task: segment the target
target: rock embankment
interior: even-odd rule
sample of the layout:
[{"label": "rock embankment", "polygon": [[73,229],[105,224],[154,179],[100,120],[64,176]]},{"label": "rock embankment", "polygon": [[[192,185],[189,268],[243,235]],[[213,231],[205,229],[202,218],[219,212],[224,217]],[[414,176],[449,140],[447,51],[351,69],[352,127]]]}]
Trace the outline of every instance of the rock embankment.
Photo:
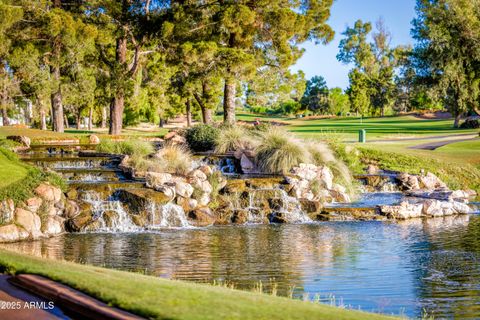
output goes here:
[{"label": "rock embankment", "polygon": [[2,225],[0,227],[0,242],[11,242],[28,239],[34,240],[45,237],[49,237],[63,233],[65,230],[65,220],[68,215],[74,215],[78,208],[75,203],[67,200],[60,189],[47,183],[42,183],[34,190],[35,196],[30,198],[23,202],[16,204],[11,198],[0,202],[0,212]]},{"label": "rock embankment", "polygon": [[405,200],[397,205],[392,205],[380,206],[381,214],[394,219],[405,219],[425,217],[432,217],[447,216],[470,213],[471,209],[468,205],[469,199],[476,196],[476,192],[472,190],[450,190],[445,183],[432,173],[429,172],[423,175],[411,175],[406,173],[402,173],[397,176],[399,187],[405,193]]}]

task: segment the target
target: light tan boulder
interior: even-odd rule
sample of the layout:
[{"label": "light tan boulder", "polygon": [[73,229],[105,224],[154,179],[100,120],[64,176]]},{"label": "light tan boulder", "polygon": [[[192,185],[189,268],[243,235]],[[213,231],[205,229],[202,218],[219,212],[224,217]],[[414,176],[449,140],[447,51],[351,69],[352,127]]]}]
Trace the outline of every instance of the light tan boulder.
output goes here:
[{"label": "light tan boulder", "polygon": [[175,190],[176,194],[186,198],[192,197],[191,196],[194,190],[194,188],[188,183],[180,181],[177,181],[175,184]]},{"label": "light tan boulder", "polygon": [[154,188],[154,189],[159,186],[163,185],[167,183],[172,182],[173,178],[171,174],[167,173],[147,172],[145,177],[146,181],[146,186],[150,188]]},{"label": "light tan boulder", "polygon": [[213,169],[209,166],[207,165],[203,165],[199,167],[198,170],[202,171],[207,177],[211,175],[213,173]]},{"label": "light tan boulder", "polygon": [[42,235],[41,230],[41,221],[40,217],[36,214],[29,211],[18,207],[15,211],[15,220],[17,224],[21,226],[35,239]]},{"label": "light tan boulder", "polygon": [[11,199],[7,199],[0,202],[0,218],[2,222],[3,223],[7,223],[11,222],[14,218],[15,205],[13,200]]},{"label": "light tan boulder", "polygon": [[57,219],[54,217],[49,216],[46,221],[44,226],[42,226],[42,227],[44,234],[50,236],[57,235],[63,232],[64,230],[63,224],[62,224],[61,220]]},{"label": "light tan boulder", "polygon": [[14,224],[10,224],[8,225],[0,226],[0,242],[13,242],[26,239],[30,235],[24,229],[20,228]]},{"label": "light tan boulder", "polygon": [[380,210],[382,214],[390,218],[397,219],[402,219],[417,218],[422,216],[423,204],[414,204],[404,201],[399,205],[390,205],[380,206]]},{"label": "light tan boulder", "polygon": [[91,144],[95,144],[95,145],[100,143],[100,140],[98,136],[93,134],[89,136],[89,143]]},{"label": "light tan boulder", "polygon": [[26,204],[29,211],[33,212],[37,212],[42,205],[43,201],[41,198],[37,197],[33,197],[26,200]]},{"label": "light tan boulder", "polygon": [[57,202],[61,200],[62,193],[61,189],[45,183],[41,183],[35,190],[35,192],[38,196],[47,201],[53,202]]},{"label": "light tan boulder", "polygon": [[201,170],[198,169],[191,171],[188,175],[191,181],[206,181],[207,179],[207,175]]}]

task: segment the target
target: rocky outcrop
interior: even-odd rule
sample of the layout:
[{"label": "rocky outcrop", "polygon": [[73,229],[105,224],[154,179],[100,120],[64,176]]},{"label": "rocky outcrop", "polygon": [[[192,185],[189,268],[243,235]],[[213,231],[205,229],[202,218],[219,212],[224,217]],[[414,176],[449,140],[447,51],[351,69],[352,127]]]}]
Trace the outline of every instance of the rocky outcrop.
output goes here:
[{"label": "rocky outcrop", "polygon": [[93,134],[89,136],[89,143],[91,144],[95,144],[95,145],[100,143],[100,140],[98,136]]},{"label": "rocky outcrop", "polygon": [[345,187],[333,182],[334,178],[333,174],[327,166],[318,166],[311,164],[302,164],[292,169],[292,175],[285,177],[286,189],[290,195],[298,199],[315,200],[325,203],[332,202],[351,202],[350,196],[347,192]]},{"label": "rocky outcrop", "polygon": [[2,226],[0,226],[0,242],[11,242],[28,239],[35,239],[53,236],[63,233],[65,230],[65,219],[69,216],[78,214],[78,206],[73,205],[71,201],[67,200],[60,189],[47,183],[41,183],[34,191],[36,195],[22,203],[15,205],[11,199],[5,200],[0,203],[0,211],[3,217]]},{"label": "rocky outcrop", "polygon": [[31,143],[31,139],[30,138],[26,136],[21,136],[14,135],[10,136],[7,136],[7,139],[10,140],[14,141],[22,145],[22,146],[26,148],[30,148]]},{"label": "rocky outcrop", "polygon": [[465,214],[470,213],[470,208],[467,204],[457,201],[446,201],[431,199],[421,201],[415,200],[403,201],[399,205],[385,206],[380,206],[381,214],[393,219],[401,219],[401,220],[413,218],[428,217],[435,217]]},{"label": "rocky outcrop", "polygon": [[171,131],[164,136],[164,140],[169,143],[174,145],[181,144],[186,144],[186,140],[185,137],[184,137],[177,132],[175,131]]}]

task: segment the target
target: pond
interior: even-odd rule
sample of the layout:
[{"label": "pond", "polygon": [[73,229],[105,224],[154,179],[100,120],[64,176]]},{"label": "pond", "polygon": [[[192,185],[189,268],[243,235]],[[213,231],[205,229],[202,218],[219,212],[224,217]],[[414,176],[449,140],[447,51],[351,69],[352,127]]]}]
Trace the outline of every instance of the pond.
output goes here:
[{"label": "pond", "polygon": [[241,289],[261,288],[265,291],[301,299],[310,299],[361,310],[419,318],[424,312],[437,318],[480,318],[480,216],[474,215],[399,222],[321,222],[308,224],[272,225],[253,225],[163,230],[153,233],[102,233],[68,234],[59,237],[32,242],[5,244],[1,246],[30,254],[85,263],[130,271],[143,272],[161,277],[208,283],[221,283]]}]

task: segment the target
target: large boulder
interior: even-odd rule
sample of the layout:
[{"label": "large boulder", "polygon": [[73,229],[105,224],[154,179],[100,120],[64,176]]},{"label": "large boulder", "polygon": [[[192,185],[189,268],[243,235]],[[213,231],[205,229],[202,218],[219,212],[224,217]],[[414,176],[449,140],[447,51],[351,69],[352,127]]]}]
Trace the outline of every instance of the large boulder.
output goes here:
[{"label": "large boulder", "polygon": [[300,163],[298,167],[293,167],[292,172],[293,174],[301,179],[302,179],[309,181],[313,180],[318,177],[317,176],[317,171],[318,169],[316,165],[310,164]]},{"label": "large boulder", "polygon": [[61,189],[58,188],[46,183],[41,183],[35,190],[35,192],[38,196],[47,201],[53,202],[57,202],[61,200],[62,193]]},{"label": "large boulder", "polygon": [[40,208],[42,205],[43,201],[41,198],[37,197],[34,197],[30,198],[25,201],[27,206],[28,210],[32,212],[37,212]]},{"label": "large boulder", "polygon": [[419,203],[419,204],[415,203],[411,203],[404,201],[399,205],[388,205],[380,206],[381,213],[389,218],[398,219],[403,219],[416,218],[421,217],[423,212],[423,204]]},{"label": "large boulder", "polygon": [[171,144],[186,144],[186,139],[178,133],[175,131],[171,131],[164,136],[164,140],[170,143]]},{"label": "large boulder", "polygon": [[428,172],[427,174],[418,178],[420,188],[429,190],[446,189],[448,189],[447,188],[446,184],[442,181],[435,175],[432,173]]},{"label": "large boulder", "polygon": [[207,180],[207,176],[202,170],[198,169],[192,171],[188,174],[189,180],[193,183],[197,181],[201,181],[202,182]]},{"label": "large boulder", "polygon": [[146,181],[146,186],[154,189],[167,183],[168,183],[172,182],[173,178],[171,174],[167,173],[147,172],[145,177]]},{"label": "large boulder", "polygon": [[35,239],[42,235],[41,230],[41,221],[40,217],[36,214],[29,211],[18,207],[15,211],[15,219],[16,223],[25,229]]},{"label": "large boulder", "polygon": [[206,226],[211,225],[215,223],[215,218],[210,209],[211,208],[205,207],[203,207],[190,212],[189,211],[188,218],[192,220],[193,220],[193,224],[197,226]]},{"label": "large boulder", "polygon": [[207,177],[211,175],[212,175],[213,171],[212,167],[211,167],[207,165],[203,165],[199,167],[198,170],[202,171]]},{"label": "large boulder", "polygon": [[7,139],[10,140],[17,142],[23,145],[24,147],[29,148],[30,148],[31,143],[31,139],[29,137],[25,136],[18,136],[15,135],[11,136],[7,136]]},{"label": "large boulder", "polygon": [[252,160],[243,153],[242,154],[240,158],[240,165],[243,173],[247,174],[250,173],[256,172],[257,170],[253,160]]},{"label": "large boulder", "polygon": [[11,199],[7,199],[0,202],[0,221],[2,224],[9,223],[14,219],[14,215],[15,207],[14,201]]},{"label": "large boulder", "polygon": [[319,167],[318,172],[317,179],[319,179],[321,183],[325,186],[325,188],[330,190],[331,189],[333,188],[333,174],[329,168],[325,166],[321,167]]},{"label": "large boulder", "polygon": [[59,217],[53,217],[49,216],[42,227],[43,233],[48,236],[58,235],[59,234],[63,232],[64,232],[64,226],[63,219]]},{"label": "large boulder", "polygon": [[22,228],[14,224],[10,224],[8,225],[0,226],[0,242],[13,242],[26,239],[29,235],[29,233]]},{"label": "large boulder", "polygon": [[420,189],[420,186],[419,181],[417,176],[408,174],[409,173],[402,173],[397,176],[397,177],[403,190],[416,190]]},{"label": "large boulder", "polygon": [[185,212],[188,212],[194,210],[198,207],[198,200],[190,198],[186,198],[179,196],[177,196],[176,200],[177,204],[181,206]]},{"label": "large boulder", "polygon": [[92,134],[92,135],[89,136],[89,143],[91,144],[95,144],[95,145],[100,143],[100,140],[97,135]]},{"label": "large boulder", "polygon": [[189,183],[184,182],[180,181],[176,181],[175,184],[175,190],[176,194],[185,198],[190,198],[193,193],[194,189]]}]

